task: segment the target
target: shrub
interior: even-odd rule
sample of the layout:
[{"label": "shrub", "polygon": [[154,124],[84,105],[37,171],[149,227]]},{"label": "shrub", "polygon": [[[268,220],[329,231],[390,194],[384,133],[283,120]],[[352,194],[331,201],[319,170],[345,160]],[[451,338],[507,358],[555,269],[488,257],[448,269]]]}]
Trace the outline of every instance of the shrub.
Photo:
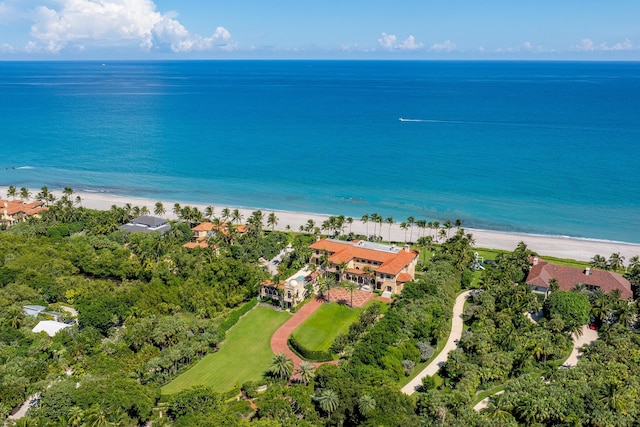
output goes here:
[{"label": "shrub", "polygon": [[332,360],[332,355],[329,351],[310,350],[305,347],[298,342],[292,334],[288,340],[288,344],[291,349],[305,359],[316,362],[321,362],[328,361]]},{"label": "shrub", "polygon": [[411,360],[406,359],[402,361],[402,365],[404,372],[405,376],[409,376],[413,371],[415,367],[415,363]]},{"label": "shrub", "polygon": [[432,356],[434,352],[434,348],[431,346],[429,342],[421,341],[417,343],[417,347],[420,353],[420,361],[423,362],[430,359]]}]

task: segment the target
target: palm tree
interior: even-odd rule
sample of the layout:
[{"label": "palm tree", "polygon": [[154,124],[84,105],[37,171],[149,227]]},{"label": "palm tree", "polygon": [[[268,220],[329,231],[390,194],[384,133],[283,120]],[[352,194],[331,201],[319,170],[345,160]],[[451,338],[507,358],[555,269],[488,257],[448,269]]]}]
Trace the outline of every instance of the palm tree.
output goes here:
[{"label": "palm tree", "polygon": [[69,409],[69,416],[68,420],[69,422],[69,426],[74,427],[81,427],[84,416],[84,412],[81,408],[77,406],[74,406]]},{"label": "palm tree", "polygon": [[401,230],[404,230],[404,241],[405,245],[407,242],[407,238],[406,233],[407,235],[407,230],[409,227],[409,225],[405,222],[401,222],[399,226]]},{"label": "palm tree", "polygon": [[107,412],[98,406],[94,404],[92,407],[87,410],[86,414],[87,422],[87,426],[94,427],[107,427],[111,424],[107,418]]},{"label": "palm tree", "polygon": [[173,214],[180,219],[182,211],[182,208],[180,204],[179,203],[175,203],[173,207]]},{"label": "palm tree", "polygon": [[378,218],[381,217],[376,213],[372,213],[369,218],[371,222],[375,223],[374,224],[373,236],[376,237],[376,241],[377,239],[376,227],[378,222]]},{"label": "palm tree", "polygon": [[351,234],[351,228],[353,221],[354,221],[352,217],[347,217],[346,219],[346,223],[349,224],[349,234]]},{"label": "palm tree", "polygon": [[76,196],[75,200],[75,204],[81,206],[82,202],[82,199],[80,195]]},{"label": "palm tree", "polygon": [[63,195],[67,200],[70,199],[70,198],[74,192],[71,186],[65,186],[63,190]]},{"label": "palm tree", "polygon": [[609,259],[608,263],[609,267],[616,271],[624,265],[624,261],[625,257],[620,254],[620,252],[616,252],[618,253],[612,253]]},{"label": "palm tree", "polygon": [[366,214],[362,216],[360,220],[364,225],[365,223],[366,229],[366,235],[367,239],[369,238],[368,229],[368,227],[369,215]]},{"label": "palm tree", "polygon": [[590,261],[590,265],[594,268],[602,269],[606,269],[607,265],[606,259],[602,256],[598,254],[597,254],[592,257]]},{"label": "palm tree", "polygon": [[276,228],[274,227],[278,225],[278,219],[274,212],[272,212],[268,215],[267,222],[267,226],[273,230]]},{"label": "palm tree", "polygon": [[438,240],[438,233],[440,225],[439,221],[433,221],[432,223],[432,227],[434,231],[434,239],[436,242],[437,244]]},{"label": "palm tree", "polygon": [[229,208],[223,208],[221,213],[221,217],[223,222],[227,222],[230,218],[231,217],[231,213]]},{"label": "palm tree", "polygon": [[313,379],[315,375],[315,366],[308,362],[303,361],[297,370],[297,372],[300,376],[300,380],[307,386]]},{"label": "palm tree", "polygon": [[7,196],[7,197],[11,197],[14,201],[18,193],[18,192],[15,186],[12,185],[8,187]]},{"label": "palm tree", "polygon": [[385,220],[385,221],[389,226],[388,234],[389,240],[387,241],[391,242],[391,235],[390,237],[391,227],[393,223],[394,225],[394,219],[391,217],[387,217]]},{"label": "palm tree", "polygon": [[640,266],[640,256],[636,255],[632,257],[629,260],[628,268],[633,269]]},{"label": "palm tree", "polygon": [[20,190],[20,199],[24,201],[28,201],[29,200],[31,196],[31,192],[26,187],[22,187]]},{"label": "palm tree", "polygon": [[353,310],[353,292],[358,288],[357,284],[351,281],[347,280],[346,280],[341,283],[343,288],[349,292],[350,292],[350,305]]},{"label": "palm tree", "polygon": [[337,393],[331,389],[325,388],[317,399],[317,400],[321,409],[329,414],[329,416],[338,408],[339,400]]},{"label": "palm tree", "polygon": [[47,206],[48,206],[49,201],[51,193],[50,192],[47,186],[43,186],[41,189],[41,192],[36,195],[36,199],[42,201],[44,201]]},{"label": "palm tree", "polygon": [[331,274],[330,276],[326,276],[322,277],[318,280],[319,289],[321,293],[322,294],[327,293],[327,301],[330,302],[330,290],[335,287],[336,283],[334,278],[333,278]]},{"label": "palm tree", "polygon": [[279,378],[284,380],[288,379],[291,375],[293,371],[294,364],[292,359],[288,358],[284,353],[278,353],[273,357],[271,366],[268,368],[267,372],[272,375]]},{"label": "palm tree", "polygon": [[156,202],[154,209],[154,214],[158,216],[161,216],[165,214],[166,212],[162,202],[158,201],[159,202]]},{"label": "palm tree", "polygon": [[412,237],[412,229],[413,225],[415,222],[415,220],[413,216],[409,216],[407,219],[407,223],[409,224],[410,234],[409,242],[413,242]]},{"label": "palm tree", "polygon": [[416,224],[419,229],[419,231],[418,236],[420,237],[424,235],[424,229],[426,229],[427,225],[427,221],[423,219],[421,219],[414,222],[416,223]]},{"label": "palm tree", "polygon": [[374,410],[376,406],[376,402],[374,398],[368,395],[363,395],[358,399],[358,403],[357,405],[359,413],[365,417],[369,414]]},{"label": "palm tree", "polygon": [[451,227],[452,229],[452,225],[451,221],[447,220],[448,221],[445,221],[443,225],[444,229],[446,229],[446,237],[448,240],[449,236]]},{"label": "palm tree", "polygon": [[210,205],[205,208],[205,212],[204,213],[206,218],[207,218],[210,222],[215,212],[215,208],[212,206]]},{"label": "palm tree", "polygon": [[243,216],[239,210],[240,209],[234,209],[231,215],[231,222],[236,222],[238,225],[243,220]]}]

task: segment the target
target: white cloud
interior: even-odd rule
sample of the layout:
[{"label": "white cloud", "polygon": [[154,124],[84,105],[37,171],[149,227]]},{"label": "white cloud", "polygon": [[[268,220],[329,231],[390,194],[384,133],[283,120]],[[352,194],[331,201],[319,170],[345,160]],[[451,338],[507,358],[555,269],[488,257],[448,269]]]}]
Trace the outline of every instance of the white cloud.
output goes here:
[{"label": "white cloud", "polygon": [[422,43],[416,43],[415,37],[413,35],[409,35],[405,40],[399,43],[397,37],[394,35],[383,32],[378,40],[377,39],[379,45],[382,49],[391,51],[396,50],[405,50],[405,51],[422,49],[423,45]]},{"label": "white cloud", "polygon": [[623,41],[610,46],[608,43],[604,42],[597,44],[593,42],[590,38],[586,38],[581,40],[579,44],[572,46],[573,49],[579,51],[618,51],[631,50],[635,49],[633,43],[627,38]]},{"label": "white cloud", "polygon": [[430,48],[430,50],[437,52],[449,52],[453,51],[456,47],[456,44],[450,40],[446,40],[445,42],[433,44]]},{"label": "white cloud", "polygon": [[58,0],[60,7],[55,9],[45,6],[35,8],[34,23],[31,28],[32,41],[26,47],[26,51],[43,51],[56,53],[70,44],[79,44],[83,49],[92,44],[121,46],[134,44],[145,50],[168,48],[175,52],[185,52],[221,49],[231,50],[236,46],[231,41],[231,34],[224,27],[218,27],[211,36],[205,37],[190,33],[176,18],[177,14],[173,12],[163,14],[157,11],[153,0]]}]

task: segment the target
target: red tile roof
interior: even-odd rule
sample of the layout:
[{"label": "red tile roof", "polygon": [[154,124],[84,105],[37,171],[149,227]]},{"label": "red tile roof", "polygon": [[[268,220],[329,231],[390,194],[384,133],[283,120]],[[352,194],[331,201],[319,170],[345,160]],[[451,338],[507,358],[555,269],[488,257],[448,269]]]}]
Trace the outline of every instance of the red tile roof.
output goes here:
[{"label": "red tile roof", "polygon": [[408,273],[401,273],[398,275],[397,282],[405,283],[413,280],[413,277]]},{"label": "red tile roof", "polygon": [[330,252],[329,261],[334,264],[339,264],[342,262],[348,262],[355,258],[373,261],[381,264],[376,270],[375,265],[371,267],[378,272],[386,274],[397,275],[400,271],[406,267],[418,256],[418,252],[413,250],[408,251],[402,250],[395,252],[386,251],[356,246],[357,242],[343,242],[327,239],[321,239],[310,245],[311,249]]},{"label": "red tile roof", "polygon": [[190,249],[197,248],[195,247],[204,248],[208,248],[209,246],[209,244],[205,241],[200,241],[196,242],[188,242],[183,245],[183,247]]},{"label": "red tile roof", "polygon": [[585,274],[585,269],[556,265],[539,260],[537,264],[532,267],[526,281],[528,285],[545,288],[549,288],[549,281],[554,277],[557,281],[560,289],[566,291],[572,290],[578,283],[599,287],[605,292],[609,293],[615,290],[619,290],[622,298],[627,299],[633,297],[630,282],[620,275],[616,273],[608,271],[593,269],[589,269],[589,274]]},{"label": "red tile roof", "polygon": [[0,213],[4,214],[6,210],[7,215],[11,216],[15,215],[19,213],[23,213],[28,216],[34,215],[49,209],[44,206],[44,202],[40,201],[36,201],[28,203],[25,203],[21,200],[0,200]]}]

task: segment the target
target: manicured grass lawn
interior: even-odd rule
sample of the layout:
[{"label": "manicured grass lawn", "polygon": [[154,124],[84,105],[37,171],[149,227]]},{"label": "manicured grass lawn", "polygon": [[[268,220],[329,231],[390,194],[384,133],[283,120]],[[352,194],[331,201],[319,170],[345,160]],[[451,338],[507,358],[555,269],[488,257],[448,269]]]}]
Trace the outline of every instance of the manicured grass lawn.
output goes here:
[{"label": "manicured grass lawn", "polygon": [[336,303],[323,304],[296,329],[293,334],[298,342],[309,350],[320,351],[328,351],[336,336],[342,333],[346,333],[350,325],[356,321],[363,309],[357,308],[352,309],[348,306]]},{"label": "manicured grass lawn", "polygon": [[162,388],[162,394],[172,394],[191,387],[199,385],[209,386],[219,392],[225,392],[247,381],[258,381],[271,363],[273,355],[270,345],[270,341],[273,334],[285,321],[291,317],[288,313],[277,311],[269,307],[258,306],[238,321],[236,325],[228,331],[226,340],[221,346],[220,350],[206,356],[190,369],[177,377],[171,382]]}]

